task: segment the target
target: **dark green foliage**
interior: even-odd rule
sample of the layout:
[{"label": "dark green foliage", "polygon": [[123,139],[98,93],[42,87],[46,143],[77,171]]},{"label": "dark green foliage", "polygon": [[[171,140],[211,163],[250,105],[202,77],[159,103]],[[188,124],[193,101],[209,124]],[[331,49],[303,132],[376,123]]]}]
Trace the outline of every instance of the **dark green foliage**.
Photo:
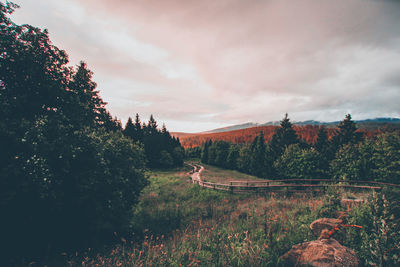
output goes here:
[{"label": "dark green foliage", "polygon": [[374,165],[373,174],[376,180],[381,181],[385,181],[393,183],[400,183],[400,136],[393,134],[385,134],[378,137],[373,147],[373,151],[372,160]]},{"label": "dark green foliage", "polygon": [[333,135],[332,141],[335,148],[336,149],[338,149],[343,146],[347,144],[356,144],[363,140],[363,136],[361,132],[357,132],[357,128],[355,123],[352,119],[350,114],[347,114],[344,120],[340,122],[338,126],[338,130],[334,136]]},{"label": "dark green foliage", "polygon": [[228,142],[222,141],[217,141],[212,144],[212,147],[215,147],[216,154],[215,157],[215,165],[223,167],[226,167],[227,158],[229,151],[230,144]]},{"label": "dark green foliage", "polygon": [[7,17],[16,5],[0,3],[0,117],[0,209],[2,216],[0,223],[1,248],[2,254],[10,258],[42,259],[46,256],[66,250],[76,250],[110,238],[114,231],[123,232],[128,230],[131,208],[137,202],[140,191],[147,184],[144,173],[145,155],[142,147],[134,144],[122,135],[120,121],[111,117],[97,91],[95,83],[91,79],[93,74],[82,61],[76,70],[67,66],[68,54],[51,44],[47,31],[27,25],[17,26]]},{"label": "dark green foliage", "polygon": [[251,156],[251,152],[249,146],[245,145],[244,145],[240,148],[239,155],[239,159],[238,157],[237,164],[238,170],[245,173],[249,173],[250,160]]},{"label": "dark green foliage", "polygon": [[374,193],[367,203],[359,208],[353,209],[349,223],[359,225],[363,227],[360,231],[348,231],[347,238],[344,244],[355,249],[362,263],[367,266],[400,266],[400,224],[399,209],[400,205],[398,192],[394,193],[397,197],[393,198],[391,190],[387,190],[383,193]]},{"label": "dark green foliage", "polygon": [[133,123],[131,118],[128,119],[124,130],[124,134],[135,142],[143,143],[147,159],[148,167],[155,168],[165,168],[182,165],[185,152],[180,143],[179,140],[171,136],[164,124],[161,130],[159,129],[156,121],[151,114],[148,124],[141,125],[140,119],[138,114],[136,114],[135,123]]},{"label": "dark green foliage", "polygon": [[238,169],[238,160],[240,156],[239,152],[240,148],[238,145],[232,144],[231,143],[229,150],[229,152],[227,158],[227,164],[226,162],[227,168],[234,170]]},{"label": "dark green foliage", "polygon": [[266,177],[269,173],[270,175],[270,169],[267,163],[266,156],[266,147],[263,132],[259,132],[261,133],[255,138],[250,147],[251,158],[250,159],[249,173],[255,175],[259,177]]},{"label": "dark green foliage", "polygon": [[318,151],[314,149],[301,149],[299,144],[294,144],[289,146],[278,160],[275,161],[274,166],[277,173],[280,177],[285,178],[294,178],[313,179],[317,179],[326,178],[326,171],[324,168],[324,164],[323,159]]},{"label": "dark green foliage", "polygon": [[201,162],[207,164],[209,160],[209,148],[212,144],[212,142],[213,141],[209,140],[207,141],[203,144],[203,146],[201,156]]},{"label": "dark green foliage", "polygon": [[201,159],[202,151],[202,147],[192,147],[190,148],[186,148],[185,151],[185,158],[196,158]]},{"label": "dark green foliage", "polygon": [[348,144],[339,149],[334,160],[331,163],[331,171],[333,179],[344,180],[366,180],[370,179],[371,175],[371,170],[373,166],[372,158],[372,146],[369,142],[365,142],[357,145],[352,144]]},{"label": "dark green foliage", "polygon": [[299,143],[299,139],[293,127],[292,123],[291,123],[287,113],[286,113],[284,118],[282,119],[280,123],[280,127],[277,128],[274,135],[273,135],[269,145],[269,154],[270,152],[272,158],[275,160],[281,155],[282,155],[285,150],[289,145]]}]

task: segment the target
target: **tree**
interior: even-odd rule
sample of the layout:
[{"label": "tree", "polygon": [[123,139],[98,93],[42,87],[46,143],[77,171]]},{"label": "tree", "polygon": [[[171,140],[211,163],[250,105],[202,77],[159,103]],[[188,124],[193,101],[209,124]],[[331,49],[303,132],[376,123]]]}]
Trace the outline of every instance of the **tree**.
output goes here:
[{"label": "tree", "polygon": [[227,158],[227,165],[226,163],[227,168],[235,170],[236,169],[238,169],[238,160],[240,155],[239,152],[239,146],[235,144],[230,144],[230,146]]},{"label": "tree", "polygon": [[164,150],[160,152],[160,157],[159,162],[160,166],[165,168],[172,167],[174,164],[172,157],[167,151]]},{"label": "tree", "polygon": [[266,148],[263,131],[262,133],[262,130],[257,137],[254,140],[250,147],[251,156],[250,161],[250,173],[255,175],[259,177],[265,177],[270,173],[269,169],[267,165],[266,156]]},{"label": "tree", "polygon": [[376,181],[381,181],[400,184],[400,136],[393,134],[384,134],[379,136],[373,146],[373,153],[372,157],[373,167],[372,175],[374,176]]},{"label": "tree", "polygon": [[140,141],[138,142],[143,142],[143,131],[139,115],[140,114],[136,113],[134,127],[134,129],[132,138],[135,142]]},{"label": "tree", "polygon": [[343,146],[338,150],[334,159],[330,164],[332,176],[334,179],[341,180],[363,180],[367,179],[371,176],[371,172],[373,168],[372,163],[372,146],[370,142],[365,142],[358,144],[347,144]]},{"label": "tree", "polygon": [[274,159],[278,158],[285,150],[289,145],[299,143],[299,140],[295,130],[294,131],[293,126],[288,117],[288,114],[286,113],[284,118],[282,119],[280,123],[280,127],[277,128],[274,135],[272,137],[270,144],[270,153],[274,154],[272,155]]},{"label": "tree", "polygon": [[124,135],[132,139],[133,140],[134,140],[133,138],[135,134],[135,127],[134,125],[131,117],[129,117],[127,122],[123,131]]},{"label": "tree", "polygon": [[323,178],[325,174],[324,168],[321,160],[321,156],[319,152],[314,149],[301,149],[299,144],[294,144],[287,147],[284,153],[275,161],[274,165],[275,169],[280,177],[285,178],[293,178],[314,179]]},{"label": "tree", "polygon": [[[83,62],[75,71],[66,65],[69,59],[65,52],[52,45],[47,32],[29,25],[18,26],[7,17],[17,7],[10,3],[4,4],[0,2],[0,107],[0,148],[0,208],[2,215],[0,222],[1,247],[2,255],[36,261],[52,253],[86,247],[111,236],[114,231],[123,232],[128,230],[132,206],[137,202],[139,194],[147,182],[144,172],[146,162],[142,146],[134,144],[122,135],[120,123],[103,106],[103,102],[95,89],[95,84],[91,79],[91,73]],[[4,265],[8,265],[7,259],[2,259]]]},{"label": "tree", "polygon": [[72,113],[71,117],[76,119],[83,125],[88,125],[97,124],[101,125],[105,123],[104,122],[105,103],[99,95],[99,91],[96,91],[97,84],[92,81],[92,77],[93,73],[88,69],[85,62],[81,61],[76,71],[72,76],[72,80],[68,83],[68,90],[71,94],[73,99],[78,103],[73,110],[68,111]]},{"label": "tree", "polygon": [[344,120],[340,122],[338,126],[338,130],[334,136],[333,137],[333,143],[336,148],[337,149],[347,144],[356,144],[362,141],[362,137],[363,137],[361,132],[357,132],[357,128],[355,123],[352,119],[350,114],[347,114]]},{"label": "tree", "polygon": [[251,153],[250,149],[248,145],[243,145],[240,149],[239,154],[239,158],[237,163],[238,167],[238,170],[245,173],[250,173],[250,167],[249,169],[250,163]]},{"label": "tree", "polygon": [[209,148],[212,144],[212,141],[211,140],[207,140],[203,145],[203,147],[201,155],[201,162],[207,164],[209,161]]},{"label": "tree", "polygon": [[326,129],[323,125],[322,127],[320,127],[318,132],[316,141],[314,145],[314,148],[322,154],[326,154],[324,152],[327,150],[330,145],[329,140],[328,134]]},{"label": "tree", "polygon": [[214,164],[221,167],[226,167],[227,158],[229,150],[230,145],[228,142],[222,141],[216,141],[218,142],[214,142],[212,146],[216,147],[215,148],[215,162]]}]

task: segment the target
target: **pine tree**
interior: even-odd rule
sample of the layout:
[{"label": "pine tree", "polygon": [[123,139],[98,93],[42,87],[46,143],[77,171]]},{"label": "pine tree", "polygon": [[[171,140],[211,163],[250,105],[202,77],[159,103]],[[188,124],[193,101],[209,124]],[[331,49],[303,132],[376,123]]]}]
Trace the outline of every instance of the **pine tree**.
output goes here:
[{"label": "pine tree", "polygon": [[208,157],[209,147],[211,144],[211,140],[207,140],[203,145],[203,147],[201,155],[201,162],[205,164],[209,163],[208,162]]},{"label": "pine tree", "polygon": [[270,150],[274,159],[278,158],[285,150],[289,145],[299,143],[299,139],[296,132],[293,128],[293,126],[288,117],[288,114],[286,113],[284,118],[282,119],[280,123],[280,127],[277,128],[274,135],[272,137],[270,144]]},{"label": "pine tree", "polygon": [[134,135],[134,130],[135,132],[133,121],[132,123],[132,119],[133,118],[129,117],[127,122],[123,131],[124,135],[132,139],[133,139]]},{"label": "pine tree", "polygon": [[138,113],[136,113],[134,127],[134,132],[132,140],[133,139],[136,143],[136,141],[143,142],[143,129],[141,123],[140,118]]},{"label": "pine tree", "polygon": [[356,144],[362,141],[362,133],[358,132],[357,131],[356,123],[354,121],[353,122],[350,114],[347,114],[344,120],[340,122],[338,126],[338,130],[333,138],[333,142],[337,149],[344,145],[349,144]]},{"label": "pine tree", "polygon": [[99,91],[96,91],[97,84],[92,81],[92,77],[93,73],[88,69],[85,62],[81,61],[75,73],[73,74],[72,79],[68,85],[69,89],[75,99],[79,104],[79,109],[75,108],[72,112],[76,113],[73,115],[75,119],[80,120],[83,125],[104,124],[105,103],[99,95]]},{"label": "pine tree", "polygon": [[256,137],[251,145],[250,149],[251,153],[250,165],[250,169],[251,173],[257,176],[262,177],[266,176],[268,171],[267,172],[266,159],[266,148],[264,136],[263,132],[261,131],[259,135]]}]

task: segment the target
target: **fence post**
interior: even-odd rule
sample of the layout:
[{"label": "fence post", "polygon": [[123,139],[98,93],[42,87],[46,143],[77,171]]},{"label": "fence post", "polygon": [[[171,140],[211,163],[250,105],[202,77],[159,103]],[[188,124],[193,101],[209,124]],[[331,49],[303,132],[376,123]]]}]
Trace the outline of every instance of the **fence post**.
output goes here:
[{"label": "fence post", "polygon": [[230,182],[230,193],[232,194],[233,193],[233,189],[232,182]]}]

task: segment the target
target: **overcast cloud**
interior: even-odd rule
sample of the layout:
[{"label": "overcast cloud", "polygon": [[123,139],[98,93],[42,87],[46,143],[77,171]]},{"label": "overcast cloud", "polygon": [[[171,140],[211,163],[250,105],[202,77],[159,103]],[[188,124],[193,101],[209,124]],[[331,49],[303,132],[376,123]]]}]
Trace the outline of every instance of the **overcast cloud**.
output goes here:
[{"label": "overcast cloud", "polygon": [[202,131],[217,127],[250,121],[262,123],[271,120],[280,120],[286,111],[293,120],[341,120],[346,113],[351,113],[354,119],[381,117],[400,117],[400,13],[400,1],[328,0],[271,1],[267,0],[99,0],[14,0],[22,7],[14,13],[13,18],[18,24],[27,23],[43,28],[48,28],[54,44],[67,51],[74,66],[84,59],[95,74],[94,79],[110,111],[124,121],[138,112],[145,121],[152,112],[160,123],[164,122],[171,131]]}]

